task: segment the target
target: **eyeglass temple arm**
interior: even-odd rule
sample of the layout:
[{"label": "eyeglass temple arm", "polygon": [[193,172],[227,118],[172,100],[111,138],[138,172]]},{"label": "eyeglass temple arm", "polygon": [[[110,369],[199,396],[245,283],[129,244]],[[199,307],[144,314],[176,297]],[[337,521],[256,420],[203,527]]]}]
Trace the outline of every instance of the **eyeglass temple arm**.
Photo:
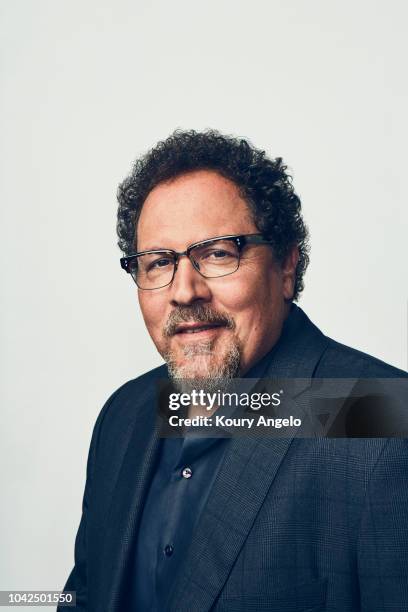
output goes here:
[{"label": "eyeglass temple arm", "polygon": [[261,235],[253,235],[251,236],[243,236],[239,238],[239,246],[243,246],[246,244],[268,244],[270,245],[274,243],[270,240]]}]

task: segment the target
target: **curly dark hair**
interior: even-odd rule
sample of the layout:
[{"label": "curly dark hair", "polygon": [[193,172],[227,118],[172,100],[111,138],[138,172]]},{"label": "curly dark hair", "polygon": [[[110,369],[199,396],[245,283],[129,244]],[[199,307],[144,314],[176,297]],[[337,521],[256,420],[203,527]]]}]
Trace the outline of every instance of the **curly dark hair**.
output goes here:
[{"label": "curly dark hair", "polygon": [[257,228],[272,241],[275,258],[282,264],[294,244],[298,246],[300,256],[297,266],[293,300],[297,299],[304,286],[303,276],[309,262],[308,231],[301,214],[301,203],[292,186],[292,179],[282,158],[268,159],[264,151],[256,149],[246,140],[224,135],[215,130],[207,130],[202,132],[177,130],[136,161],[131,173],[119,186],[117,195],[119,204],[117,224],[118,244],[125,255],[131,254],[135,249],[137,223],[145,200],[151,190],[159,184],[190,172],[200,170],[212,170],[235,183],[249,206]]}]

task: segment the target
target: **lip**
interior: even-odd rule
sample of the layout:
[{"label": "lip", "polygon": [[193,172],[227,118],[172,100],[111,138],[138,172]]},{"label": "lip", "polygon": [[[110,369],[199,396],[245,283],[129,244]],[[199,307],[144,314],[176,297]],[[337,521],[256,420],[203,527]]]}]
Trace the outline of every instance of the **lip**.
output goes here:
[{"label": "lip", "polygon": [[190,336],[194,337],[211,334],[225,327],[221,324],[206,323],[200,322],[193,322],[191,323],[184,323],[178,326],[174,335],[177,336],[181,336],[185,337]]}]

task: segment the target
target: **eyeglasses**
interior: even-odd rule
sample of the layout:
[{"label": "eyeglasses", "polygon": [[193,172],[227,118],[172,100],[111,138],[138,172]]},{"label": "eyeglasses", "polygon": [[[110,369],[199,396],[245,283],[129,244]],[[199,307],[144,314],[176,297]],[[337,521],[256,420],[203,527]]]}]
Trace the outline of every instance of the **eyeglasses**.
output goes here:
[{"label": "eyeglasses", "polygon": [[247,244],[264,245],[269,245],[273,243],[261,234],[248,234],[246,235],[231,235],[216,237],[189,245],[184,252],[179,252],[169,249],[148,250],[139,252],[120,259],[121,267],[130,274],[139,288],[143,290],[149,290],[160,289],[172,283],[177,269],[179,260],[183,256],[188,256],[195,270],[205,278],[217,278],[232,274],[238,270],[243,249]]}]

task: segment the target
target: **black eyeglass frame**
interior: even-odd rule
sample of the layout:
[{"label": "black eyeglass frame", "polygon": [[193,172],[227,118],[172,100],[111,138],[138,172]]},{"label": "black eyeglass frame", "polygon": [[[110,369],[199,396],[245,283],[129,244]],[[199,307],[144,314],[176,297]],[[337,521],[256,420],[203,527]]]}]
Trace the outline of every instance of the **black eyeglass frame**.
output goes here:
[{"label": "black eyeglass frame", "polygon": [[[238,270],[240,264],[241,254],[244,247],[249,244],[266,245],[273,245],[272,241],[267,239],[261,232],[256,234],[234,235],[225,235],[216,237],[193,243],[187,247],[185,251],[180,252],[170,249],[157,249],[141,251],[124,257],[120,258],[121,267],[128,273],[132,275],[132,277],[139,289],[146,291],[152,291],[163,288],[169,285],[173,282],[175,274],[177,270],[179,259],[183,256],[187,256],[190,260],[194,268],[199,274],[205,278],[220,278],[232,274]],[[191,254],[191,252],[194,248],[215,242],[220,240],[229,240],[234,241],[238,248],[238,255],[239,255],[237,267],[233,272],[228,272],[222,275],[210,276],[205,275],[198,269],[197,264]],[[173,274],[171,280],[165,284],[159,287],[149,288],[140,287],[131,272],[130,266],[131,262],[143,255],[152,254],[157,253],[171,254],[174,258],[174,263]]]}]

